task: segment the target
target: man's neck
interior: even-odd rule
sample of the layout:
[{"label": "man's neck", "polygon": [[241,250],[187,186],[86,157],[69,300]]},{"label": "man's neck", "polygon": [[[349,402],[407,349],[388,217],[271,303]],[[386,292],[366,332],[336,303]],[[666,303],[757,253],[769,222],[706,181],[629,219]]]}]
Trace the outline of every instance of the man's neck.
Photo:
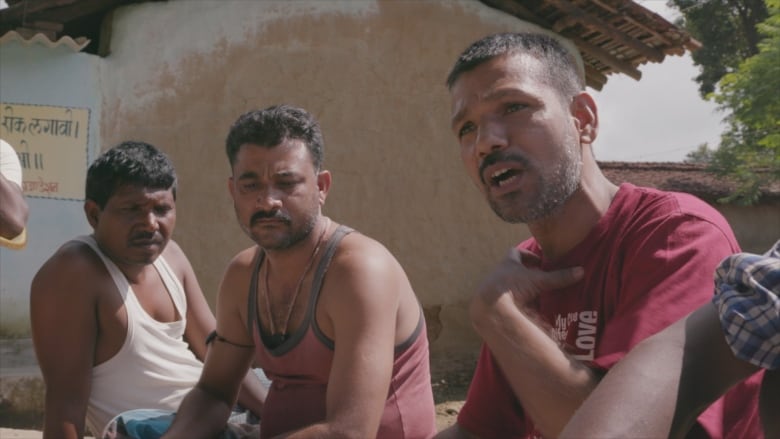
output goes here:
[{"label": "man's neck", "polygon": [[608,210],[613,199],[619,187],[608,181],[601,171],[597,170],[583,175],[581,187],[561,206],[552,215],[537,222],[528,224],[529,230],[542,249],[545,259],[554,260],[563,256],[584,240]]},{"label": "man's neck", "polygon": [[[325,228],[330,226],[330,220],[324,217],[320,217],[309,235],[304,239],[289,248],[278,250],[264,250],[271,276],[283,280],[283,284],[291,281],[294,276],[300,275],[301,268],[305,266],[314,253],[319,243],[320,247],[324,247],[324,242],[319,242],[327,239],[327,232]],[[319,248],[319,254],[323,249]]]}]

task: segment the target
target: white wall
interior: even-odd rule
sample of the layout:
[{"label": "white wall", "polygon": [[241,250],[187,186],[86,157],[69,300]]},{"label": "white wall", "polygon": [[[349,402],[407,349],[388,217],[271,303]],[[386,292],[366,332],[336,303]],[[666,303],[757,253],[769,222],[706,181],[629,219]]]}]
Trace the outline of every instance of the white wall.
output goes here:
[{"label": "white wall", "polygon": [[[43,105],[86,108],[90,109],[88,148],[90,161],[98,148],[100,107],[99,80],[97,76],[98,57],[80,53],[63,46],[51,48],[38,44],[27,45],[13,41],[0,44],[0,101],[6,103]],[[27,197],[30,210],[28,226],[28,244],[23,250],[10,250],[0,246],[0,338],[23,336],[29,336],[29,286],[35,272],[60,244],[78,234],[88,233],[89,229],[83,214],[81,202]]]}]

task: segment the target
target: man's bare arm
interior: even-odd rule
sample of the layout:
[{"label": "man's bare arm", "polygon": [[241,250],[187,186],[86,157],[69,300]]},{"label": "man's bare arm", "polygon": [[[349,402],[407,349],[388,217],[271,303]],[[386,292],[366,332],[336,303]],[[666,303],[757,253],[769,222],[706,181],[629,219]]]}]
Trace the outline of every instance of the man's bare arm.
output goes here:
[{"label": "man's bare arm", "polygon": [[[179,246],[172,240],[166,250],[166,258],[169,262],[174,261],[181,274],[182,283],[187,299],[187,326],[185,330],[185,337],[192,351],[200,360],[205,362],[207,349],[206,340],[211,333],[216,329],[216,321],[206,300],[190,262]],[[238,397],[238,402],[244,407],[259,417],[266,396],[267,390],[254,372],[249,371],[244,378],[242,387]]]},{"label": "man's bare arm", "polygon": [[759,368],[735,357],[725,341],[716,310],[712,304],[707,303],[690,315],[639,344],[614,366],[571,420],[562,433],[562,438],[684,437],[702,411],[735,384],[756,372]]},{"label": "man's bare arm", "polygon": [[96,279],[88,274],[93,270],[78,252],[72,249],[61,251],[44,264],[32,281],[30,307],[33,339],[36,355],[46,384],[44,438],[70,439],[83,437],[87,405],[90,393],[90,383],[97,333],[97,305],[91,285]]},{"label": "man's bare arm", "polygon": [[12,239],[21,234],[25,227],[28,217],[28,205],[23,195],[21,188],[15,183],[9,180],[0,173],[0,237],[7,239]]},{"label": "man's bare arm", "polygon": [[248,274],[251,263],[251,253],[246,251],[239,254],[230,264],[220,286],[217,307],[217,332],[220,337],[211,343],[207,353],[203,371],[197,385],[185,398],[180,406],[175,419],[165,437],[176,438],[212,438],[223,428],[236,401],[242,381],[249,369],[254,355],[253,342],[246,330],[246,322],[241,310],[246,308],[246,301],[249,282]]},{"label": "man's bare arm", "polygon": [[521,261],[535,256],[512,249],[511,253],[480,286],[470,308],[470,312],[475,329],[487,345],[503,371],[511,371],[505,375],[514,393],[539,430],[546,436],[556,437],[574,412],[598,383],[598,377],[582,363],[569,357],[548,334],[534,320],[532,312],[525,305],[542,291],[563,287],[576,282],[582,277],[582,270],[575,268],[553,272],[548,272],[526,267]]}]

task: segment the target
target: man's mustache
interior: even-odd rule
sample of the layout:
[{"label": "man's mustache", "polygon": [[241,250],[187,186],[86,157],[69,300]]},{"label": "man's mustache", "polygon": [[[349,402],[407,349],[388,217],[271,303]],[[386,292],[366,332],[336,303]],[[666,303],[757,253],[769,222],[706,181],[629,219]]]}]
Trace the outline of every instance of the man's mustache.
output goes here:
[{"label": "man's mustache", "polygon": [[529,161],[524,155],[516,153],[508,154],[500,150],[492,152],[486,156],[480,165],[479,172],[479,176],[483,184],[485,184],[484,173],[486,168],[492,165],[500,162],[509,161],[519,163],[525,168],[529,168]]},{"label": "man's mustache", "polygon": [[161,241],[162,237],[159,233],[155,232],[140,232],[131,236],[131,241]]},{"label": "man's mustache", "polygon": [[260,220],[271,219],[281,221],[287,224],[291,223],[291,218],[279,210],[272,211],[259,211],[253,214],[250,219],[250,224],[254,224],[255,222]]}]

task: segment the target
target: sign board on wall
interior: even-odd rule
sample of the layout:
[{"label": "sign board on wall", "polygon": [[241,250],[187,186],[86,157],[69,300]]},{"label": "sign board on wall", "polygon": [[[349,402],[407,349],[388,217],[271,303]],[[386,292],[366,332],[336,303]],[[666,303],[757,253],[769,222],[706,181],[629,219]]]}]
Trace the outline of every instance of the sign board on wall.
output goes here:
[{"label": "sign board on wall", "polygon": [[84,200],[84,181],[87,169],[89,109],[70,107],[0,103],[0,137],[14,147],[21,162],[23,175],[23,191],[26,196],[70,200]]}]

